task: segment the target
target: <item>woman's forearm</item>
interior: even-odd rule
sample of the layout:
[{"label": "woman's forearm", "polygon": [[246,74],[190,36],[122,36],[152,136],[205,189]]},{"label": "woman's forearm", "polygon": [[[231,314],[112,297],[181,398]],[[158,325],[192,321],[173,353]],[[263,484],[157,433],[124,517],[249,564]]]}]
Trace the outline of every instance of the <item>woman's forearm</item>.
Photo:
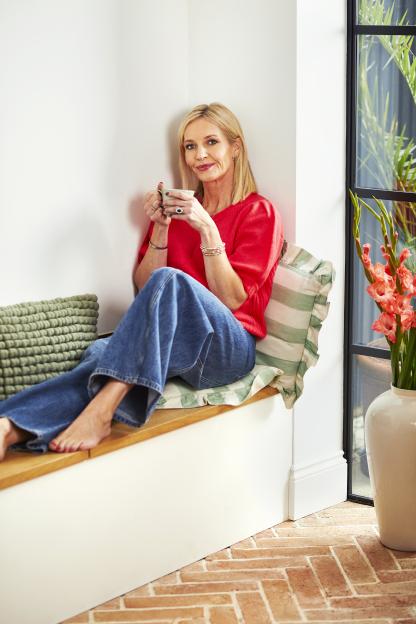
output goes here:
[{"label": "woman's forearm", "polygon": [[[167,266],[167,248],[162,250],[153,248],[149,245],[145,255],[140,263],[137,267],[134,274],[134,283],[137,289],[142,289],[153,271],[159,268]],[[151,239],[154,245],[161,247],[167,247],[168,242],[168,226],[165,226],[155,223],[152,233]]]},{"label": "woman's forearm", "polygon": [[[239,308],[247,298],[247,294],[244,289],[242,281],[231,265],[226,254],[208,256],[204,255],[205,273],[209,288],[226,306],[232,310]],[[215,222],[208,227],[200,232],[201,236],[201,242],[204,246],[212,248],[218,246],[221,242],[221,238]]]}]

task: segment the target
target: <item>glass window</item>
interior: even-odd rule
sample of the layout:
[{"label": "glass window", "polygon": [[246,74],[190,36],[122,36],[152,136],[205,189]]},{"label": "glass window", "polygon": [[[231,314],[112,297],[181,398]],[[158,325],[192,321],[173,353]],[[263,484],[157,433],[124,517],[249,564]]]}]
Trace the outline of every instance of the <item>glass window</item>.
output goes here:
[{"label": "glass window", "polygon": [[416,25],[416,4],[415,0],[357,0],[357,12],[359,24],[374,25]]},{"label": "glass window", "polygon": [[[416,0],[357,0],[348,4],[347,168],[347,245],[345,311],[345,394],[344,446],[348,462],[348,499],[373,503],[365,447],[365,415],[369,405],[374,398],[389,388],[391,381],[390,354],[385,336],[370,328],[379,315],[381,311],[366,291],[369,285],[356,252],[352,232],[352,219],[353,207],[348,192],[349,188],[373,208],[377,207],[373,194],[393,213],[398,234],[398,246],[407,246],[416,251]],[[377,221],[362,207],[360,234],[361,244],[370,243],[372,261],[386,264],[380,249],[382,241]]]},{"label": "glass window", "polygon": [[414,75],[416,67],[416,42],[410,42],[408,36],[392,35],[359,35],[357,43],[357,55],[356,164],[356,185],[361,187],[405,191],[414,191],[416,184],[416,156],[415,151],[416,139],[416,118],[413,114],[416,100],[416,81]]}]

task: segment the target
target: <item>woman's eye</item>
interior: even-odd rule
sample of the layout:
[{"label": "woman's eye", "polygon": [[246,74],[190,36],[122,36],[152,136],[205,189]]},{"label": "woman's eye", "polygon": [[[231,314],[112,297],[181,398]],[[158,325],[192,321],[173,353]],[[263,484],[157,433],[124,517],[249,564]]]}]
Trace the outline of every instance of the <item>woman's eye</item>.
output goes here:
[{"label": "woman's eye", "polygon": [[[194,144],[186,144],[185,149],[189,151],[191,150],[189,149],[194,147]],[[212,143],[214,144],[218,143],[218,141],[214,139],[210,139],[209,138],[208,143]]]}]

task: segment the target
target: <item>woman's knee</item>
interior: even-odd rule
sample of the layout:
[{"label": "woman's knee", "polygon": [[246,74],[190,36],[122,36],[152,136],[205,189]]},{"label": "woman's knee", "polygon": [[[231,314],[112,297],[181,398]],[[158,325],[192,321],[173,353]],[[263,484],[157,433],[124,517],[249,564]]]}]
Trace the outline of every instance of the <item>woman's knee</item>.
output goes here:
[{"label": "woman's knee", "polygon": [[162,267],[153,271],[149,279],[149,283],[153,285],[159,285],[168,282],[172,280],[187,281],[195,281],[190,275],[179,269],[174,268],[170,267]]}]

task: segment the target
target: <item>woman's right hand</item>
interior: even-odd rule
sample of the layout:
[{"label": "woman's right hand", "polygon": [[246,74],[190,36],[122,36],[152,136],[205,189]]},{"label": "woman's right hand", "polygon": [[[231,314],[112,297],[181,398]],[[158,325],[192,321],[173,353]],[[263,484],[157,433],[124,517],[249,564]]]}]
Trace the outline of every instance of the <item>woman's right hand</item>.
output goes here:
[{"label": "woman's right hand", "polygon": [[145,194],[144,199],[144,210],[150,220],[158,224],[166,227],[170,225],[171,221],[171,217],[163,214],[162,209],[163,209],[161,197],[159,192],[163,187],[163,182],[159,182],[157,188],[158,190],[150,192]]}]

